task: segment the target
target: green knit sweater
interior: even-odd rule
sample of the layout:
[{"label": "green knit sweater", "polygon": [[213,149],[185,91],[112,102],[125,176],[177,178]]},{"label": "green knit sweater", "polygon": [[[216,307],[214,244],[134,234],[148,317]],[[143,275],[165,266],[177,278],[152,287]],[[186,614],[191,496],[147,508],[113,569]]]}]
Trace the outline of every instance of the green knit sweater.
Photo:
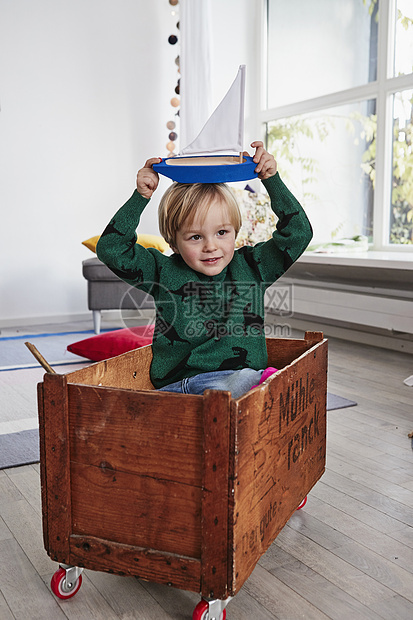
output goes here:
[{"label": "green knit sweater", "polygon": [[131,197],[115,215],[102,234],[97,246],[97,255],[116,275],[129,284],[154,296],[157,312],[153,343],[153,359],[151,367],[151,381],[158,388],[196,374],[218,370],[236,370],[246,367],[258,370],[267,367],[267,353],[264,332],[264,290],[276,281],[304,251],[312,237],[311,226],[303,209],[277,174],[263,181],[271,200],[271,207],[279,219],[271,240],[253,247],[245,246],[235,251],[233,259],[221,273],[212,277],[196,272],[186,265],[180,255],[167,256],[155,249],[146,249],[136,243],[136,230],[143,210],[149,202],[135,190]]}]

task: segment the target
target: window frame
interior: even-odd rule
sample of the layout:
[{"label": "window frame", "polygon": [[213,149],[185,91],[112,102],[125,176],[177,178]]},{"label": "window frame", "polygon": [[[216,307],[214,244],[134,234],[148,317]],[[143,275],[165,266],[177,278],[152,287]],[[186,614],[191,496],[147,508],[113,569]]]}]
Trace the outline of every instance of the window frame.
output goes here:
[{"label": "window frame", "polygon": [[287,117],[321,111],[325,109],[372,99],[376,99],[377,119],[376,156],[376,176],[373,209],[373,241],[370,247],[372,250],[383,251],[413,252],[413,245],[393,244],[389,242],[393,154],[393,97],[396,92],[413,89],[413,73],[393,77],[395,47],[394,43],[397,0],[379,0],[378,44],[377,79],[366,84],[301,101],[272,108],[267,108],[268,52],[268,0],[260,0],[260,33],[261,47],[259,57],[259,71],[261,86],[257,101],[259,112],[259,130],[265,142],[267,123]]}]

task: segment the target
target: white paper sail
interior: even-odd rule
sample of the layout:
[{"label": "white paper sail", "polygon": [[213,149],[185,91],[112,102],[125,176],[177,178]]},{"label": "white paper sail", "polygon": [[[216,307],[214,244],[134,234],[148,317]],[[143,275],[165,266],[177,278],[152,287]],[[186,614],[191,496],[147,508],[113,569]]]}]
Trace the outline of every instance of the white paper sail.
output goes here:
[{"label": "white paper sail", "polygon": [[239,153],[243,151],[244,117],[245,79],[245,65],[241,65],[234,81],[224,98],[210,117],[197,137],[179,153],[179,156],[190,155],[198,155],[210,153]]}]

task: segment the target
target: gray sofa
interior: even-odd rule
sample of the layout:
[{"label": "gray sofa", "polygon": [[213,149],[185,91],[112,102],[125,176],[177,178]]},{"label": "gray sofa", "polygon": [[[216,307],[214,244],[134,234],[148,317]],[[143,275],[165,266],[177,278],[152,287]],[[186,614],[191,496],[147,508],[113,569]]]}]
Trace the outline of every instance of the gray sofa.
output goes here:
[{"label": "gray sofa", "polygon": [[132,287],[121,280],[107,267],[97,257],[85,260],[82,262],[82,271],[83,275],[87,281],[88,299],[88,308],[92,311],[93,315],[94,330],[96,334],[100,333],[101,323],[101,311],[104,310],[138,310],[154,309],[154,302],[152,297],[144,292]]}]

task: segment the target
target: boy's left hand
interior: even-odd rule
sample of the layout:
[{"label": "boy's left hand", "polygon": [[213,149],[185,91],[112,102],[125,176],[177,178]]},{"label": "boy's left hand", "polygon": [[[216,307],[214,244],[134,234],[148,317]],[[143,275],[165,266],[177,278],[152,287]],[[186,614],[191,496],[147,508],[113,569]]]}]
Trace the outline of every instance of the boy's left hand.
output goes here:
[{"label": "boy's left hand", "polygon": [[255,155],[253,156],[253,160],[257,165],[255,171],[258,175],[259,179],[263,180],[275,175],[277,170],[277,164],[274,157],[264,149],[263,142],[259,141],[254,141],[250,146],[256,149]]}]

